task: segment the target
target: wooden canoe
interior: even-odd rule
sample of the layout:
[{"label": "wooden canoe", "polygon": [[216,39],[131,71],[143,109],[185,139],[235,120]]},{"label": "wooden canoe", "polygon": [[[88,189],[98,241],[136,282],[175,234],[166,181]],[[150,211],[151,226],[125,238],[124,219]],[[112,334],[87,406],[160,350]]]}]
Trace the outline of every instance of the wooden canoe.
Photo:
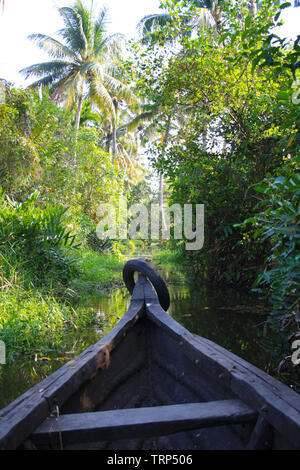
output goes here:
[{"label": "wooden canoe", "polygon": [[101,340],[86,350],[0,411],[0,449],[67,449],[132,450],[136,449],[177,450],[215,449],[219,450],[266,449],[300,449],[300,396],[294,391],[254,366],[209,340],[191,333],[175,321],[161,306],[152,284],[144,274],[140,274],[133,290],[129,309],[117,325]]}]

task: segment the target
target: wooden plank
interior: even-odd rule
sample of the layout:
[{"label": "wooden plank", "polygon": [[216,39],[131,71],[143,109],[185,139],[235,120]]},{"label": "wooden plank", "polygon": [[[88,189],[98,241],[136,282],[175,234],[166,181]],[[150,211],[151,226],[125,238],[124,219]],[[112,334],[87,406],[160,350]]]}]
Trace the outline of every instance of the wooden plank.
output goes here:
[{"label": "wooden plank", "polygon": [[70,396],[77,391],[79,387],[102,367],[105,367],[107,359],[107,351],[110,352],[115,348],[140,317],[144,315],[143,287],[136,283],[129,308],[118,324],[103,338],[98,342],[84,351],[78,356],[67,363],[48,377],[30,389],[0,411],[0,450],[9,450],[16,449],[34,430],[39,425],[44,421],[56,405],[61,407]]},{"label": "wooden plank", "polygon": [[15,401],[15,409],[11,404],[4,408],[5,414],[0,414],[0,450],[12,450],[17,448],[49,414],[49,407],[47,401],[42,397],[37,388],[36,388],[34,392],[30,391],[24,394]]},{"label": "wooden plank", "polygon": [[257,414],[240,400],[225,400],[216,402],[200,403],[191,403],[179,405],[161,406],[130,409],[122,409],[99,412],[72,414],[62,415],[58,418],[52,418],[48,419],[36,429],[31,438],[36,445],[47,445],[50,441],[54,442],[61,436],[64,445],[75,443],[93,442],[102,440],[109,441],[118,439],[143,438],[172,434],[183,431],[227,424],[251,422],[257,418]]},{"label": "wooden plank", "polygon": [[247,450],[270,450],[272,447],[273,434],[273,430],[269,423],[261,416],[259,417],[253,431],[247,446]]},{"label": "wooden plank", "polygon": [[[218,379],[214,380],[203,368],[200,372],[198,365],[182,352],[182,348],[174,338],[166,332],[152,324],[152,336],[151,340],[152,350],[152,370],[154,391],[158,383],[168,392],[168,388],[175,397],[176,385],[171,386],[169,379],[170,376],[179,384],[183,385],[182,396],[188,395],[190,389],[197,397],[197,399],[190,399],[189,402],[196,401],[211,401],[237,398],[223,382],[224,381]],[[165,375],[165,380],[161,379]]]},{"label": "wooden plank", "polygon": [[[162,309],[153,289],[150,284],[146,288],[150,295],[146,299],[146,312],[147,318],[156,324],[158,328],[163,330],[175,339],[179,348],[199,368],[199,373],[203,372],[214,381],[218,380],[237,397],[259,412],[263,412],[265,419],[280,433],[297,448],[300,448],[300,395],[259,369],[218,345],[204,338],[194,335],[179,324]],[[164,349],[162,344],[161,349],[161,355]]]},{"label": "wooden plank", "polygon": [[[143,318],[135,326],[127,331],[126,336],[110,354],[110,366],[101,370],[93,376],[92,380],[86,380],[83,384],[65,403],[61,409],[61,414],[96,411],[102,410],[104,405],[106,409],[117,408],[125,408],[122,403],[127,402],[126,395],[139,394],[140,391],[141,373],[145,368],[146,358],[146,354],[144,342],[144,336]],[[135,379],[137,384],[133,385]]]},{"label": "wooden plank", "polygon": [[[209,450],[244,450],[244,442],[236,432],[236,425],[233,431],[232,426],[225,425],[221,426],[207,428],[194,430],[183,433],[176,433],[177,438],[180,436],[179,440],[173,435],[168,437],[174,441],[173,449],[184,449],[186,448],[182,446],[183,442],[182,436],[185,435],[185,442],[187,438],[192,444],[192,447],[188,446],[186,449]],[[156,395],[159,405],[165,404],[172,405],[179,403],[173,400],[173,392],[170,388],[167,393],[166,389],[162,390],[162,383],[156,383]],[[252,422],[247,425],[253,427]],[[157,447],[163,450],[164,447]],[[245,428],[245,424],[241,425]],[[160,439],[158,445],[160,446]]]}]

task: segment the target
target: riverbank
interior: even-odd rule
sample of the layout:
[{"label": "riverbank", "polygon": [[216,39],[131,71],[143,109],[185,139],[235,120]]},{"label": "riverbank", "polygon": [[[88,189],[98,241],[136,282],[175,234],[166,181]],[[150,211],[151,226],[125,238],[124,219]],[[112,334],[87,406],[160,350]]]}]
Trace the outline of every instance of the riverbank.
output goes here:
[{"label": "riverbank", "polygon": [[[14,275],[9,279],[2,277],[2,287],[0,291],[0,339],[4,342],[6,349],[6,363],[12,363],[25,357],[29,359],[61,356],[61,352],[76,349],[78,354],[81,348],[74,347],[71,337],[76,337],[76,343],[80,331],[83,338],[86,332],[106,330],[111,323],[118,320],[104,315],[97,315],[96,301],[123,287],[122,270],[126,259],[141,257],[141,247],[137,244],[137,248],[126,254],[106,252],[100,253],[93,250],[86,246],[78,251],[74,272],[67,282],[63,282],[58,278],[39,285],[29,282],[30,276],[27,270],[14,270]],[[172,279],[173,283],[186,281],[177,267],[177,254],[156,246],[152,250],[148,249],[146,255],[157,267],[163,269],[165,280]],[[95,340],[94,336],[82,342],[82,347]],[[115,310],[119,310],[116,303]]]},{"label": "riverbank", "polygon": [[99,253],[85,248],[78,254],[79,258],[76,265],[76,275],[66,283],[52,281],[51,285],[29,286],[19,274],[9,281],[2,279],[2,288],[0,292],[0,328],[1,334],[0,338],[6,345],[6,360],[10,362],[24,355],[32,357],[40,351],[61,351],[63,340],[67,335],[72,336],[72,332],[89,328],[103,328],[106,319],[97,317],[93,309],[82,305],[77,301],[86,294],[96,292],[99,296],[104,295],[107,290],[121,286],[122,282],[122,272],[123,262],[117,257],[112,254]]}]

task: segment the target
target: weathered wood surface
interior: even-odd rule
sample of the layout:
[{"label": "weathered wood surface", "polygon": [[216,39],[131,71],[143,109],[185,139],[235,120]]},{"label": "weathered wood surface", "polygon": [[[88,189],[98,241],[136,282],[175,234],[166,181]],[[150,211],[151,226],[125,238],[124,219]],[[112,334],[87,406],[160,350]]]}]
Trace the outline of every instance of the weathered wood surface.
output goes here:
[{"label": "weathered wood surface", "polygon": [[[153,378],[149,371],[159,367],[162,389],[168,383],[171,388],[168,393],[173,396],[172,380],[179,378],[179,374],[187,373],[188,377],[182,382],[188,392],[182,401],[238,399],[261,416],[254,430],[249,445],[255,448],[260,446],[265,437],[266,430],[273,428],[295,447],[300,449],[300,396],[259,369],[205,338],[201,338],[189,332],[163,311],[151,285],[144,277],[140,277],[134,291],[129,309],[115,328],[99,342],[88,348],[84,352],[14,401],[0,412],[0,449],[15,449],[31,435],[46,419],[57,405],[61,409],[71,403],[75,394],[88,383],[89,399],[97,395],[97,381],[114,376],[106,367],[110,365],[110,354],[119,351],[122,340],[126,341],[128,333],[141,326],[140,322],[150,326],[144,346],[147,360],[141,357],[127,366],[133,368],[133,372],[145,362],[145,371],[148,376],[149,388],[157,389],[157,384],[150,384]],[[117,393],[116,387],[122,374],[117,374],[116,379],[111,380],[110,389]],[[104,380],[102,387],[102,398],[105,399],[105,385],[108,381]],[[169,380],[164,382],[163,371],[171,375]],[[209,403],[197,404],[209,408]],[[77,419],[81,418],[85,414],[76,414]],[[126,439],[130,428],[127,422]],[[184,393],[184,386],[181,392],[178,387],[178,393]],[[148,407],[148,413],[155,409]],[[147,424],[155,427],[158,423]],[[138,391],[132,390],[133,394]]]},{"label": "weathered wood surface", "polygon": [[272,448],[273,434],[273,429],[271,426],[263,417],[259,416],[259,417],[253,431],[250,439],[247,446],[247,450],[269,450]]},{"label": "weathered wood surface", "polygon": [[143,288],[138,284],[133,293],[131,303],[129,309],[119,322],[105,337],[95,344],[84,351],[78,356],[67,363],[40,383],[33,387],[6,407],[0,410],[0,450],[7,449],[16,449],[47,417],[56,406],[61,407],[66,400],[86,381],[88,380],[102,368],[105,368],[108,363],[110,353],[124,337],[127,331],[131,329],[140,316],[144,315],[144,295]]},{"label": "weathered wood surface", "polygon": [[[145,284],[146,295],[146,316],[162,330],[172,337],[185,355],[197,366],[199,373],[203,372],[209,378],[220,383],[237,397],[261,414],[277,431],[287,438],[295,447],[300,449],[300,395],[251,364],[209,340],[191,333],[164,312],[160,305],[153,289],[149,283]],[[156,356],[163,357],[164,347],[157,342],[155,352]]]},{"label": "weathered wood surface", "polygon": [[178,405],[163,406],[129,409],[122,409],[99,412],[72,414],[62,415],[57,418],[48,419],[32,434],[31,438],[36,445],[46,445],[52,442],[58,442],[61,436],[64,445],[76,443],[135,438],[145,438],[166,435],[184,431],[228,424],[252,422],[256,419],[257,413],[239,400],[224,400],[215,402],[201,403],[193,403]]}]

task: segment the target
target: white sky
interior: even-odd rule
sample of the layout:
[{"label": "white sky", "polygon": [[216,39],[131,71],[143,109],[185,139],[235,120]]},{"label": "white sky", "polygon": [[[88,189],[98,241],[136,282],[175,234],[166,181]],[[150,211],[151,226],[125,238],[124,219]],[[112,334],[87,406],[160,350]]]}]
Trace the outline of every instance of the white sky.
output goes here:
[{"label": "white sky", "polygon": [[[5,7],[3,12],[0,11],[0,77],[12,82],[17,86],[23,86],[25,82],[22,76],[17,72],[22,68],[42,61],[49,60],[49,56],[45,54],[33,43],[27,39],[28,35],[36,33],[41,33],[56,37],[56,33],[63,25],[62,20],[56,8],[73,5],[75,0],[5,0]],[[95,7],[107,6],[109,11],[108,15],[110,22],[108,29],[110,33],[123,33],[129,38],[133,37],[136,33],[136,28],[137,24],[142,17],[148,14],[160,12],[159,5],[159,0],[94,0]],[[90,5],[89,0],[85,4]]]},{"label": "white sky", "polygon": [[[18,72],[21,68],[43,61],[48,60],[48,56],[43,53],[36,45],[27,39],[29,34],[40,33],[52,36],[63,26],[61,18],[56,8],[73,4],[75,0],[5,0],[4,12],[0,12],[0,77],[12,82],[17,86],[24,86],[24,79]],[[159,5],[159,0],[108,0],[100,1],[94,0],[94,6],[108,5],[109,11],[109,16],[111,20],[109,27],[109,33],[124,33],[129,39],[135,35],[137,22],[147,14],[160,12]],[[300,33],[300,7],[286,9],[283,13],[282,18],[286,23],[281,28],[280,35],[293,38]]]}]

